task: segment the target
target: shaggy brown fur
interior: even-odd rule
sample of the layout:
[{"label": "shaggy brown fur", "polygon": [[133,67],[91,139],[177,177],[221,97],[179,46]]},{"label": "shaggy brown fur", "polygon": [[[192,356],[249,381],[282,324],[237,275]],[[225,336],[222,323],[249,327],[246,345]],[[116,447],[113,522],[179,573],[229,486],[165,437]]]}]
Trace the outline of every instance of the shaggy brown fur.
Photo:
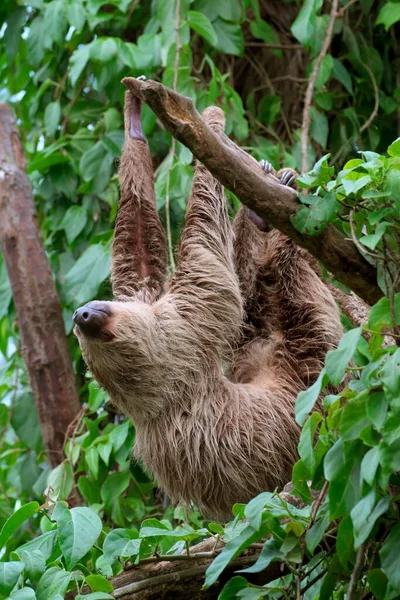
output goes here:
[{"label": "shaggy brown fur", "polygon": [[[297,459],[298,428],[294,419],[294,403],[298,392],[312,383],[322,366],[326,352],[337,344],[342,332],[337,309],[331,294],[310,266],[305,253],[277,230],[260,231],[249,217],[247,209],[241,209],[232,228],[227,214],[223,188],[201,164],[197,163],[179,254],[177,272],[161,296],[165,260],[164,235],[155,209],[149,153],[131,109],[131,98],[128,92],[126,138],[120,172],[121,200],[113,250],[113,285],[118,301],[86,305],[101,312],[106,321],[102,328],[109,341],[98,335],[86,335],[76,326],[84,358],[95,377],[109,393],[113,402],[134,421],[136,429],[135,453],[173,500],[194,501],[204,513],[219,519],[229,518],[233,502],[246,502],[259,492],[281,487],[290,479],[292,466]],[[224,118],[222,110],[211,108],[204,111],[204,118],[216,133],[223,132]]]}]

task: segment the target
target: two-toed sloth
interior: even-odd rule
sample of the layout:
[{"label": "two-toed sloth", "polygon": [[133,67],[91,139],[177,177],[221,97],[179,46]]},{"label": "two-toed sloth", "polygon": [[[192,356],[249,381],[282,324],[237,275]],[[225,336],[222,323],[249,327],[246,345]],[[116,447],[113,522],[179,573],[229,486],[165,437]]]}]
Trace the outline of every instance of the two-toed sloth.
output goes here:
[{"label": "two-toed sloth", "polygon": [[[77,310],[74,316],[75,328],[84,358],[90,370],[118,408],[132,419],[136,428],[135,455],[174,501],[193,501],[205,514],[221,519],[229,518],[233,503],[248,501],[259,492],[279,488],[290,480],[292,467],[296,460],[299,431],[294,418],[294,405],[298,392],[312,384],[322,367],[326,352],[336,346],[342,332],[338,311],[332,295],[311,266],[306,253],[280,232],[271,228],[245,207],[241,208],[232,225],[228,217],[223,188],[201,163],[197,163],[179,250],[177,269],[170,281],[166,282],[166,256],[164,232],[156,209],[151,158],[140,124],[140,101],[127,91],[125,109],[125,143],[120,168],[121,195],[112,252],[112,279],[114,302],[94,301]],[[202,116],[217,135],[223,132],[225,117],[220,109],[211,106]],[[293,184],[292,172],[285,170],[278,175],[282,183]]]}]

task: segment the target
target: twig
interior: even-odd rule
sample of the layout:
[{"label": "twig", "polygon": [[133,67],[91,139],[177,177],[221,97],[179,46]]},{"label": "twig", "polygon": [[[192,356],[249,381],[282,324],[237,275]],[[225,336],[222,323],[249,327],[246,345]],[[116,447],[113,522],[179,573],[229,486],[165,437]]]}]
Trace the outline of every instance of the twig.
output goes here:
[{"label": "twig", "polygon": [[303,115],[301,142],[302,164],[302,172],[308,171],[307,155],[308,137],[310,125],[310,108],[313,96],[315,85],[322,62],[330,46],[332,38],[334,25],[336,19],[339,0],[333,0],[327,29],[323,45],[315,63],[313,71],[309,80],[305,96]]},{"label": "twig", "polygon": [[343,17],[344,14],[350,7],[351,6],[358,2],[360,0],[350,0],[349,2],[338,11],[337,16],[339,18]]},{"label": "twig", "polygon": [[[168,170],[166,182],[165,202],[166,218],[167,242],[170,266],[171,270],[175,271],[175,263],[173,251],[171,228],[170,203],[170,184],[172,167],[176,149],[176,139],[173,137],[170,153],[171,158],[172,156],[171,164]],[[174,65],[173,89],[176,93],[178,80],[179,62],[179,57],[181,48],[180,39],[180,0],[176,0],[175,25],[175,37],[176,43]]]},{"label": "twig", "polygon": [[274,43],[254,42],[249,42],[245,43],[246,48],[247,47],[262,47],[274,49],[284,49],[293,50],[302,49],[304,48],[302,44],[292,43],[294,44],[282,44]]},{"label": "twig", "polygon": [[362,544],[359,548],[357,552],[355,564],[351,575],[348,590],[347,596],[347,600],[356,600],[357,588],[357,583],[360,577],[361,572],[364,564],[364,556],[365,544]]},{"label": "twig", "polygon": [[327,568],[322,569],[317,575],[302,588],[301,589],[301,594],[304,594],[309,589],[319,580],[327,573],[329,567],[325,567]]},{"label": "twig", "polygon": [[379,90],[376,81],[375,77],[370,67],[365,63],[363,63],[363,66],[367,71],[371,79],[374,91],[374,97],[375,101],[373,110],[370,115],[366,122],[360,127],[360,134],[367,129],[376,117],[379,109]]}]

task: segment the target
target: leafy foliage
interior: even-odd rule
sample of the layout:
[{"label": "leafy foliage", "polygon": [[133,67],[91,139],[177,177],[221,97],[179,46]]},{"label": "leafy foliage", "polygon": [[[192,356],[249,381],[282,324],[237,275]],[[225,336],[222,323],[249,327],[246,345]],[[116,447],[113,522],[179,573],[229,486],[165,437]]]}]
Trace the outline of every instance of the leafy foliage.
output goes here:
[{"label": "leafy foliage", "polygon": [[[119,573],[127,563],[179,554],[201,539],[213,536],[226,542],[206,573],[206,587],[211,585],[233,559],[255,544],[263,544],[254,563],[228,582],[219,598],[243,598],[343,598],[349,591],[352,572],[362,595],[390,600],[400,595],[398,499],[400,376],[400,355],[396,345],[400,315],[399,272],[400,138],[392,142],[397,125],[399,93],[397,75],[399,4],[392,1],[341,3],[330,51],[321,63],[310,114],[309,172],[299,178],[301,204],[293,224],[306,235],[317,235],[330,221],[355,243],[368,261],[377,267],[384,297],[371,309],[368,324],[347,331],[338,349],[327,355],[324,369],[314,385],[298,396],[295,419],[302,426],[298,461],[293,470],[293,493],[303,505],[295,506],[276,494],[266,493],[233,508],[234,520],[225,526],[206,522],[194,508],[165,507],[159,490],[130,456],[135,434],[132,424],[113,413],[106,396],[85,373],[79,349],[71,333],[71,316],[76,306],[94,298],[109,298],[110,243],[118,202],[116,168],[123,140],[121,78],[128,75],[153,77],[191,97],[199,110],[215,102],[227,112],[227,132],[258,159],[266,158],[275,166],[300,166],[301,98],[326,34],[328,18],[321,0],[305,0],[301,6],[254,0],[181,0],[178,16],[175,1],[28,0],[17,3],[7,0],[0,5],[0,99],[13,104],[21,127],[42,237],[58,289],[83,407],[81,417],[65,447],[65,460],[51,472],[45,460],[38,421],[23,362],[9,282],[0,256],[0,596],[14,600],[60,599],[71,589],[90,600],[113,597],[109,578]],[[192,177],[192,154],[157,125],[155,116],[144,106],[142,120],[155,159],[157,203],[164,221],[169,217],[172,225],[171,245],[177,241]],[[282,577],[261,587],[249,583],[246,574],[263,572],[275,560],[285,565]],[[321,392],[325,395],[321,412],[311,412]],[[342,383],[342,392],[332,395],[328,386]],[[394,335],[384,347],[384,333]],[[233,211],[237,208],[236,198],[230,196]]]}]

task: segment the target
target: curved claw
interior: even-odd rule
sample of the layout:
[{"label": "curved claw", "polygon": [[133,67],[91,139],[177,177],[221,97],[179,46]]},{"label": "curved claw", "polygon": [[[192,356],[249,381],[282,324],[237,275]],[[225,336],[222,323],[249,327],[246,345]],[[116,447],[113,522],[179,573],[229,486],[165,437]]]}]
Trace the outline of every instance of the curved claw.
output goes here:
[{"label": "curved claw", "polygon": [[281,170],[280,170],[278,174],[279,179],[281,184],[290,187],[295,188],[296,186],[297,172],[290,168],[285,168]]},{"label": "curved claw", "polygon": [[274,168],[270,162],[265,159],[261,159],[259,162],[260,165],[265,173],[268,174],[276,175],[276,172]]}]

